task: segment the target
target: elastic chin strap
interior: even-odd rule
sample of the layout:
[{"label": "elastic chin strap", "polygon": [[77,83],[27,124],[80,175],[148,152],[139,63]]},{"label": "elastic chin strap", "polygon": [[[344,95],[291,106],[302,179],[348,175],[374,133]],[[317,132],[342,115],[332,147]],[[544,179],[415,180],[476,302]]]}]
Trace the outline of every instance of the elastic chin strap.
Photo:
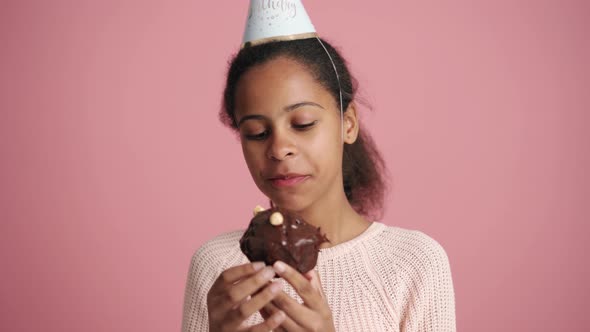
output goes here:
[{"label": "elastic chin strap", "polygon": [[339,88],[340,111],[341,127],[341,143],[344,144],[344,131],[343,110],[343,103],[342,90],[339,75],[335,64],[330,54],[325,46],[319,37],[316,37],[316,38],[325,51],[329,58],[332,64],[334,71],[336,75]]}]

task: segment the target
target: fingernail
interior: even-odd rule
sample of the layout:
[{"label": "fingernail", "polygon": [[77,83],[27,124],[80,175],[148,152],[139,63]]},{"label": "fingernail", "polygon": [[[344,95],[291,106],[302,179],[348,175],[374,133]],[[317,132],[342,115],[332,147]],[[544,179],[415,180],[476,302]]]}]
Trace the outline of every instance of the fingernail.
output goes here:
[{"label": "fingernail", "polygon": [[275,261],[274,267],[275,271],[280,274],[281,273],[285,272],[286,268],[285,263],[281,262],[282,261],[277,261],[276,263]]},{"label": "fingernail", "polygon": [[270,266],[263,271],[263,277],[267,279],[268,279],[272,278],[275,274],[275,272]]},{"label": "fingernail", "polygon": [[277,323],[281,323],[285,318],[285,313],[282,311],[278,311],[273,318],[273,320]]},{"label": "fingernail", "polygon": [[283,285],[279,282],[273,282],[270,286],[270,292],[273,294],[277,293],[281,290],[282,286]]},{"label": "fingernail", "polygon": [[265,263],[263,262],[256,262],[252,263],[252,266],[255,271],[258,271],[265,267]]}]

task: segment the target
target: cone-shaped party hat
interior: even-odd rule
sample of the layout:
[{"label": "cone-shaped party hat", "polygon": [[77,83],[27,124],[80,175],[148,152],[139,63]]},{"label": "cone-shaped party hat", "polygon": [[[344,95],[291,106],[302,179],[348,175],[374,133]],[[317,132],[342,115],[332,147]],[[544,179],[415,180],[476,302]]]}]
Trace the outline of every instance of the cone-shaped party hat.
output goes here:
[{"label": "cone-shaped party hat", "polygon": [[316,31],[301,1],[302,0],[250,0],[250,6],[243,41],[242,47],[255,45],[273,41],[290,40],[310,38],[317,37]]}]

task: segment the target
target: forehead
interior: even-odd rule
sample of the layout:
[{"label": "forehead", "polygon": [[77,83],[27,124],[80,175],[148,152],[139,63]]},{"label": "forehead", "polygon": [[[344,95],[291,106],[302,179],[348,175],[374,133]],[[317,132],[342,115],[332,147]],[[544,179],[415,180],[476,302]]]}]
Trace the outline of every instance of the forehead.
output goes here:
[{"label": "forehead", "polygon": [[296,103],[304,101],[311,101],[322,105],[326,108],[332,106],[333,99],[329,92],[313,77],[308,67],[294,60],[284,57],[279,57],[250,69],[240,79],[236,88],[236,115],[274,110]]}]

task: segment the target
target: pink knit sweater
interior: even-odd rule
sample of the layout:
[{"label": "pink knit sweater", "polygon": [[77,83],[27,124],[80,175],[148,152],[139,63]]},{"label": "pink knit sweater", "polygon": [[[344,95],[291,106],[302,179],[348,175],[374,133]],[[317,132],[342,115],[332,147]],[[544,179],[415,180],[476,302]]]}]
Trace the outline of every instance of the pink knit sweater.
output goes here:
[{"label": "pink knit sweater", "polygon": [[[439,332],[456,331],[454,293],[449,262],[446,253],[440,244],[422,232],[387,226],[375,221],[364,233],[349,241],[320,251],[316,269],[320,276],[323,288],[332,312],[337,331],[385,331],[418,332],[435,331]],[[249,262],[239,249],[239,240],[244,231],[237,231],[221,235],[211,240],[198,249],[192,258],[186,287],[182,328],[182,332],[208,331],[206,296],[212,284],[222,271],[229,267]],[[289,285],[285,284],[284,291],[301,302],[300,298]],[[249,319],[250,324],[263,321],[259,313]]]}]

